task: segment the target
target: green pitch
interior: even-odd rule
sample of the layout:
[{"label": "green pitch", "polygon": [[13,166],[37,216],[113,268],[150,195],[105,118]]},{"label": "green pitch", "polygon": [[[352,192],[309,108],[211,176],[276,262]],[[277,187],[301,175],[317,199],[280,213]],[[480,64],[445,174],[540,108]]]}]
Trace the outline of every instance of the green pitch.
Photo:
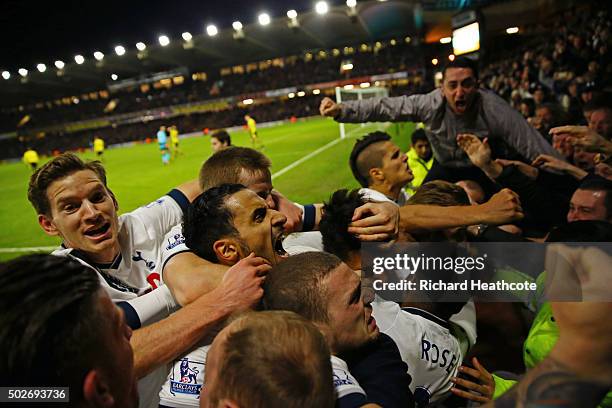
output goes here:
[{"label": "green pitch", "polygon": [[[348,166],[348,158],[356,138],[374,130],[386,128],[393,136],[396,143],[405,151],[409,145],[409,138],[414,126],[407,124],[386,126],[382,124],[347,125],[347,137],[339,142],[339,125],[330,119],[316,118],[265,128],[259,126],[258,133],[264,146],[263,151],[272,161],[273,186],[294,202],[306,203],[321,202],[327,199],[332,192],[340,188],[358,188]],[[108,183],[118,199],[120,213],[127,212],[156,199],[180,183],[197,177],[199,167],[211,154],[209,137],[198,136],[181,139],[180,149],[184,153],[168,166],[163,166],[156,143],[107,149],[104,155],[104,164],[107,170]],[[7,248],[50,246],[59,245],[59,239],[46,236],[38,225],[35,212],[27,200],[27,184],[31,173],[24,163],[0,165],[0,176],[2,195],[0,203],[0,261],[20,255],[25,252],[7,252]],[[232,144],[242,146],[251,146],[250,138],[245,131],[232,132]],[[94,159],[95,155],[90,151],[81,155],[87,159]]]}]

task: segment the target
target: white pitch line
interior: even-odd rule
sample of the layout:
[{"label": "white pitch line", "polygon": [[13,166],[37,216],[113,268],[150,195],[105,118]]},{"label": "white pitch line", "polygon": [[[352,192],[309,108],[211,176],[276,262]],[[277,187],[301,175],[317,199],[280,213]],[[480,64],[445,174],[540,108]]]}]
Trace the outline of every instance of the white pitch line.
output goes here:
[{"label": "white pitch line", "polygon": [[30,247],[8,248],[0,248],[0,253],[10,253],[31,252],[35,252],[52,251],[58,248],[60,246],[41,246],[39,247]]},{"label": "white pitch line", "polygon": [[377,124],[369,124],[365,126],[350,130],[344,139],[340,138],[335,139],[305,156],[278,171],[271,176],[272,180],[293,169],[301,164],[333,146],[346,139],[350,138],[353,133],[363,132],[363,129],[369,126],[379,125]]}]

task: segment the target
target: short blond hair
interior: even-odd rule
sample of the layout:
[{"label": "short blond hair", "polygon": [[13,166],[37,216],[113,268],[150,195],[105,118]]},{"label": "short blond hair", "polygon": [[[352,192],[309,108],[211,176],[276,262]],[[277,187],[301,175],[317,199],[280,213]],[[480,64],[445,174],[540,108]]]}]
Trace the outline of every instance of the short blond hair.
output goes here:
[{"label": "short blond hair", "polygon": [[247,406],[253,408],[332,408],[335,402],[329,347],[323,335],[314,325],[295,313],[284,311],[266,311],[264,312],[251,312],[237,318],[225,329],[229,331],[222,345],[223,356],[217,374],[217,386],[211,391],[209,398],[214,403],[223,399],[229,399],[241,406]]}]

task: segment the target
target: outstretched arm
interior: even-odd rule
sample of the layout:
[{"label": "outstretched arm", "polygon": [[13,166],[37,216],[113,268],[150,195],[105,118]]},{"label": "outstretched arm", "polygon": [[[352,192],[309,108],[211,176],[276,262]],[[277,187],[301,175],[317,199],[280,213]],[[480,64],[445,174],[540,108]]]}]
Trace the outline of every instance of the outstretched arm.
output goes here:
[{"label": "outstretched arm", "polygon": [[263,291],[261,284],[270,267],[267,261],[252,254],[228,270],[221,283],[218,287],[208,293],[201,296],[191,303],[165,319],[135,331],[131,339],[131,343],[134,354],[134,366],[138,378],[142,378],[159,366],[169,362],[191,348],[213,327],[234,312],[249,308],[261,298]]},{"label": "outstretched arm", "polygon": [[396,239],[399,231],[412,232],[417,232],[467,226],[477,224],[500,225],[512,222],[523,217],[521,206],[517,195],[509,189],[505,189],[494,195],[488,202],[480,205],[443,207],[427,205],[407,205],[400,207],[392,203],[380,203],[370,202],[356,209],[348,231],[363,241],[386,241]]}]

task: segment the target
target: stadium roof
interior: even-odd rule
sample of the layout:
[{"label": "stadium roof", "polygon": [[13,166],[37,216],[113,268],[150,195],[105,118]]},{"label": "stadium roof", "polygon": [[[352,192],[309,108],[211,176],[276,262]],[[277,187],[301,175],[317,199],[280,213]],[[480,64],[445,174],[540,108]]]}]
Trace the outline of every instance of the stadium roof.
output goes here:
[{"label": "stadium roof", "polygon": [[[137,51],[135,44],[123,43],[125,54],[119,57],[112,48],[99,50],[105,55],[101,61],[96,60],[93,55],[94,49],[82,53],[85,60],[80,66],[73,60],[64,60],[65,68],[57,70],[52,61],[45,61],[46,70],[39,73],[35,66],[29,66],[27,76],[21,77],[14,69],[9,80],[0,80],[0,106],[10,106],[48,100],[106,88],[115,74],[119,80],[180,68],[190,71],[209,71],[213,69],[259,61],[281,56],[296,55],[308,50],[326,49],[392,38],[418,37],[424,35],[417,25],[429,26],[442,25],[450,29],[450,18],[458,9],[468,6],[502,3],[485,0],[459,0],[391,1],[359,0],[353,14],[344,2],[330,7],[326,16],[318,15],[314,10],[298,13],[299,27],[289,27],[290,20],[287,16],[274,17],[269,25],[262,26],[256,22],[242,22],[244,38],[236,39],[236,31],[231,27],[219,27],[217,36],[211,37],[202,31],[194,33],[191,41],[187,42],[174,33],[168,46],[162,47],[158,42],[146,44],[146,51]],[[533,3],[538,1],[520,1],[521,3]]]}]

